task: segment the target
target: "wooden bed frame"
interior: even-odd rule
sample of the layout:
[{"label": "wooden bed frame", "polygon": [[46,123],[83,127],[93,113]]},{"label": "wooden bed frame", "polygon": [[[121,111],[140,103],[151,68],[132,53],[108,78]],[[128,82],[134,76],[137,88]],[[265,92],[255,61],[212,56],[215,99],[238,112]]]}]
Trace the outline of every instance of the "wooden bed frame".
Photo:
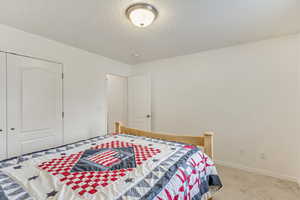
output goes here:
[{"label": "wooden bed frame", "polygon": [[115,125],[115,132],[118,133],[122,133],[132,135],[149,137],[153,138],[166,140],[178,142],[181,142],[194,145],[203,147],[204,151],[204,153],[213,159],[213,135],[215,135],[211,132],[204,132],[202,136],[182,136],[171,134],[166,134],[150,132],[131,128],[124,127],[120,122],[116,122]]},{"label": "wooden bed frame", "polygon": [[[122,126],[121,122],[116,122],[115,125],[115,132],[117,133],[121,133],[138,136],[143,136],[152,138],[159,139],[167,140],[177,142],[181,142],[194,145],[203,147],[204,151],[204,153],[210,157],[212,160],[213,158],[213,141],[214,133],[212,132],[204,132],[202,136],[182,136],[171,134],[166,134],[151,132],[135,129]],[[213,200],[212,196],[209,200]]]}]

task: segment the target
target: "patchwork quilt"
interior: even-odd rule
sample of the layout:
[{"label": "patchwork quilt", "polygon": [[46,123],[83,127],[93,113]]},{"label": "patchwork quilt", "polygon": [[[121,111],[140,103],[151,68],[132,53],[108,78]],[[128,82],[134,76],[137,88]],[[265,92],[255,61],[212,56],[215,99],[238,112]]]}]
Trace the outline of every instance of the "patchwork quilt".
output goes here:
[{"label": "patchwork quilt", "polygon": [[55,148],[29,154],[6,160],[0,161],[0,200],[45,200],[49,199],[70,200],[101,200],[135,200],[139,199],[146,200],[206,200],[219,190],[222,186],[214,164],[208,156],[204,154],[200,148],[186,144],[121,134],[114,136],[102,136]]}]

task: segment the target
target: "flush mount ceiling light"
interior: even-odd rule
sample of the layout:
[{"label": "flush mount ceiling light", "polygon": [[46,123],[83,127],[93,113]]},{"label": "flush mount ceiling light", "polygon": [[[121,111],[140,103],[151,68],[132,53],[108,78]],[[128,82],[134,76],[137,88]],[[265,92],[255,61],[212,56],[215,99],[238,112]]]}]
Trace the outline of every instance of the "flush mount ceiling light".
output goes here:
[{"label": "flush mount ceiling light", "polygon": [[136,26],[142,28],[151,25],[158,15],[158,10],[157,12],[156,8],[149,4],[145,3],[136,3],[138,4],[134,4],[127,8],[126,13],[126,15],[131,22]]}]

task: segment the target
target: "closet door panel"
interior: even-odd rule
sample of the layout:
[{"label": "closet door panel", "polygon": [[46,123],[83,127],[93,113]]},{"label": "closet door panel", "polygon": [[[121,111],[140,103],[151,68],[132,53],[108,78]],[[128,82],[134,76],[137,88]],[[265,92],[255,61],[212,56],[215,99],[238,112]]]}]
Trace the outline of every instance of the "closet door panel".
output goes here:
[{"label": "closet door panel", "polygon": [[0,160],[2,160],[6,158],[6,135],[4,134],[0,134]]},{"label": "closet door panel", "polygon": [[5,53],[1,53],[0,51],[0,160],[5,159],[6,157],[6,57]]},{"label": "closet door panel", "polygon": [[25,57],[7,54],[7,82],[8,86],[7,95],[8,101],[7,105],[8,135],[8,156],[15,156],[56,146],[62,144],[62,81],[61,77],[62,69],[62,65],[48,62]]}]

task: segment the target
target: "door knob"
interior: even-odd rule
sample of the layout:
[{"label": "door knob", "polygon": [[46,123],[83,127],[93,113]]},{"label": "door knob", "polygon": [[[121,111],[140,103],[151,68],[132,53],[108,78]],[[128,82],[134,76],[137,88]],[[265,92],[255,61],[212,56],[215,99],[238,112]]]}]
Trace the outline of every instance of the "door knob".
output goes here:
[{"label": "door knob", "polygon": [[0,133],[1,132],[4,130],[0,129]]},{"label": "door knob", "polygon": [[10,128],[11,131],[12,129],[12,131],[16,129],[14,128]]},{"label": "door knob", "polygon": [[145,116],[148,118],[150,118],[152,116],[149,114]]}]

